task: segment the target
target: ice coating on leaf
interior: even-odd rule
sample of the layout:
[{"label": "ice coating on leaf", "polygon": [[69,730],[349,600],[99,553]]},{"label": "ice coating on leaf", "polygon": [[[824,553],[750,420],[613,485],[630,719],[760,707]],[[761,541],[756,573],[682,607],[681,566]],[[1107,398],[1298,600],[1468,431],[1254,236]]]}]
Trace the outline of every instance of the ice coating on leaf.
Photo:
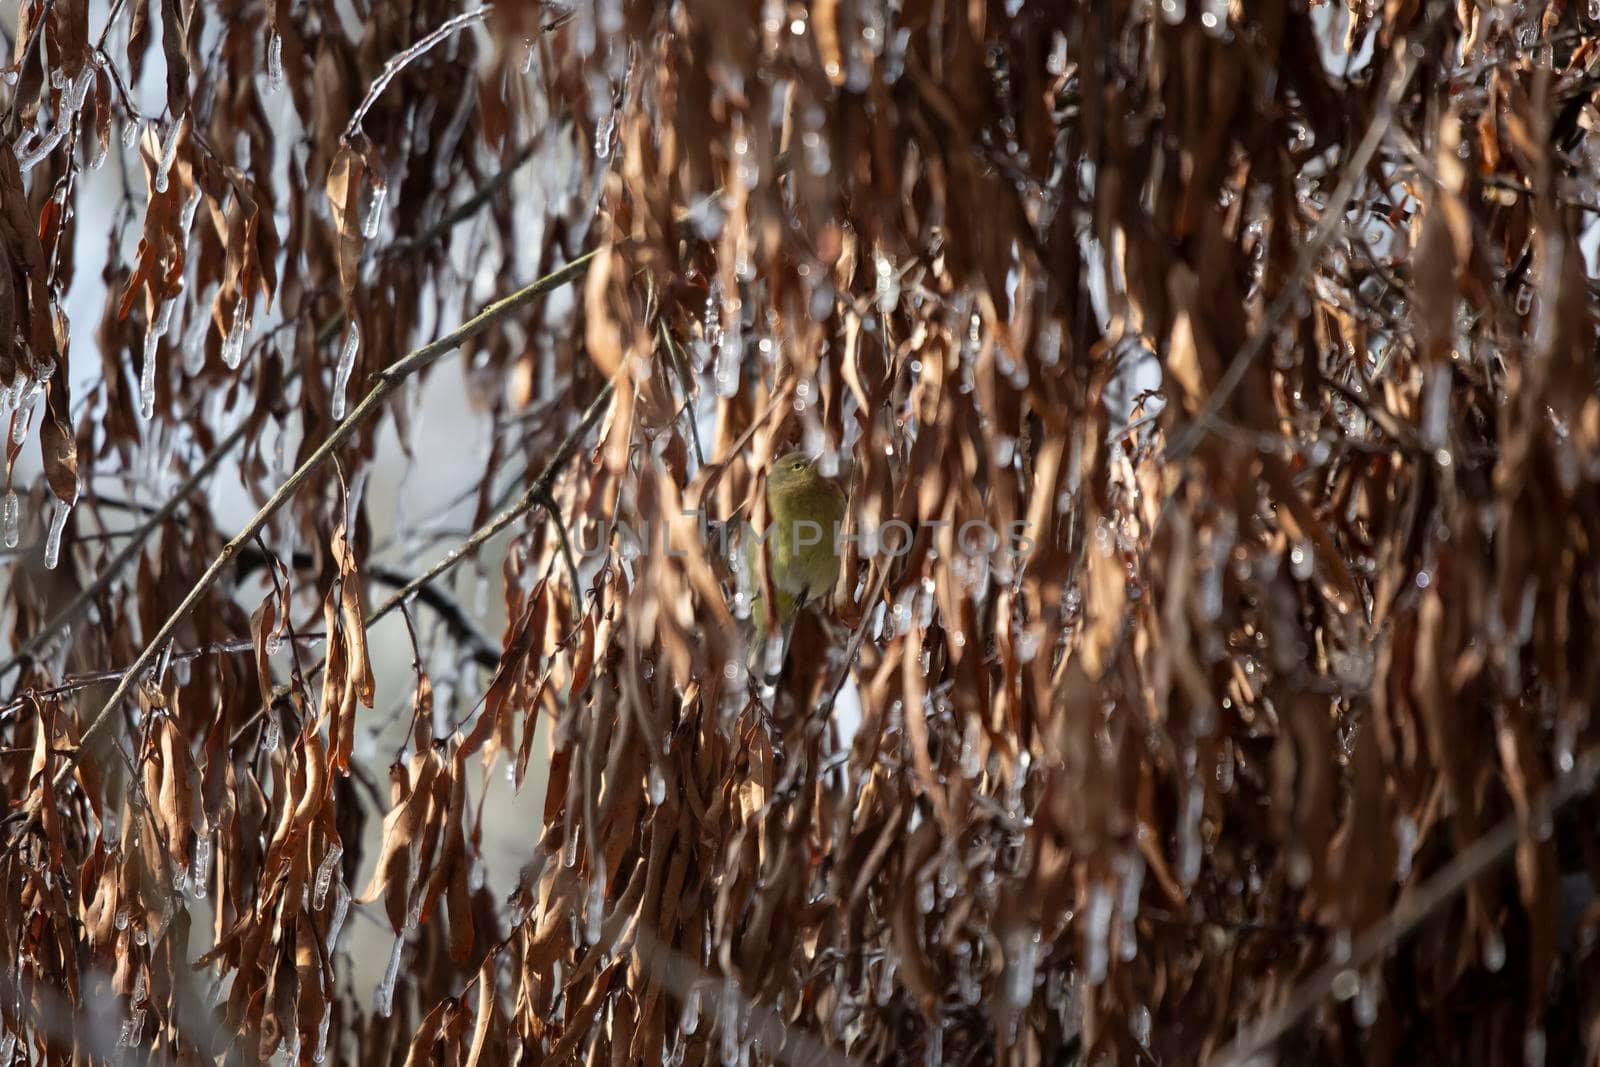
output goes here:
[{"label": "ice coating on leaf", "polygon": [[322,910],[329,888],[343,854],[343,849],[341,843],[333,842],[329,846],[317,870],[312,901],[312,905],[315,910]]},{"label": "ice coating on leaf", "polygon": [[362,223],[362,234],[365,239],[372,239],[377,235],[382,219],[384,206],[388,193],[388,182],[380,178],[374,181],[370,194],[369,204]]},{"label": "ice coating on leaf", "polygon": [[85,65],[69,85],[63,100],[63,108],[69,113],[75,113],[82,108],[95,76],[95,67],[91,65]]},{"label": "ice coating on leaf", "polygon": [[330,1032],[333,1015],[333,1003],[331,999],[324,1009],[323,1016],[319,1024],[317,1042],[313,1056],[313,1062],[320,1064],[324,1062],[328,1051]]},{"label": "ice coating on leaf", "polygon": [[165,193],[168,188],[170,169],[175,161],[184,124],[182,118],[174,120],[162,145],[162,149],[154,179],[154,188],[157,193]]},{"label": "ice coating on leaf", "polygon": [[341,930],[347,916],[352,898],[342,879],[334,881],[334,900],[324,941],[325,951],[331,955],[336,947]]},{"label": "ice coating on leaf", "polygon": [[15,490],[7,488],[3,504],[3,519],[0,519],[0,525],[3,525],[3,535],[5,548],[16,549],[19,539],[20,516],[19,512],[20,506],[18,495]]}]

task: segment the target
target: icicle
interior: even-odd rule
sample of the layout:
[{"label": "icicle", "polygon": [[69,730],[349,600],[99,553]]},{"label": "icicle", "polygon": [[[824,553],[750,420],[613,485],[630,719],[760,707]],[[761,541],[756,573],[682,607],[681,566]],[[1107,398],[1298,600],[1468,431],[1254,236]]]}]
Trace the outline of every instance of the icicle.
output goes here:
[{"label": "icicle", "polygon": [[153,322],[145,333],[143,359],[140,382],[140,397],[141,417],[148,422],[153,418],[156,394],[156,383],[155,366],[159,345],[159,335]]},{"label": "icicle", "polygon": [[617,111],[613,108],[605,115],[597,126],[594,147],[596,157],[603,160],[610,156],[612,144],[617,122]]},{"label": "icicle", "polygon": [[64,108],[70,113],[75,113],[83,107],[88,91],[93,82],[95,71],[93,66],[85,65],[68,88],[64,100]]},{"label": "icicle", "polygon": [[785,650],[783,637],[781,631],[766,641],[764,656],[764,673],[767,678],[776,678],[782,671]]},{"label": "icicle", "polygon": [[6,548],[15,548],[19,540],[19,499],[14,489],[8,489],[4,498],[3,516],[4,543]]},{"label": "icicle", "polygon": [[1192,886],[1199,875],[1203,856],[1203,843],[1201,835],[1201,821],[1204,805],[1204,784],[1191,769],[1186,799],[1180,819],[1178,834],[1179,853],[1177,874],[1181,885]]},{"label": "icicle", "polygon": [[288,1036],[280,1049],[282,1061],[285,1067],[295,1067],[300,1061],[300,1040],[298,1026],[292,1026],[289,1030]]},{"label": "icicle", "polygon": [[1410,876],[1418,837],[1418,827],[1414,820],[1404,814],[1396,818],[1394,827],[1398,852],[1395,879],[1398,882],[1404,883]]},{"label": "icicle", "polygon": [[1150,1044],[1152,1021],[1152,1015],[1147,1005],[1138,1004],[1130,1012],[1129,1021],[1131,1034],[1141,1048],[1148,1049]]},{"label": "icicle", "polygon": [[1037,930],[1019,930],[1012,934],[1010,947],[1007,953],[1009,966],[1006,981],[1006,994],[1011,1004],[1018,1008],[1025,1008],[1032,1001],[1037,969],[1039,934]]},{"label": "icicle", "polygon": [[192,863],[191,881],[195,897],[202,900],[207,896],[210,864],[211,860],[211,843],[208,835],[202,835],[197,843]]},{"label": "icicle", "polygon": [[130,1030],[128,1044],[129,1048],[138,1047],[142,1042],[142,1031],[146,1012],[145,1008],[135,1008],[130,1014]]},{"label": "icicle", "polygon": [[281,35],[274,30],[269,40],[267,51],[267,63],[268,85],[269,92],[277,92],[282,86],[284,79],[282,57],[283,43]]},{"label": "icicle", "polygon": [[397,936],[395,940],[386,972],[378,991],[377,1010],[386,1019],[392,1015],[394,993],[405,940],[403,936]]},{"label": "icicle", "polygon": [[584,941],[592,946],[600,941],[604,916],[605,894],[604,876],[596,875],[591,881],[585,907],[584,926]]},{"label": "icicle", "polygon": [[1498,973],[1504,965],[1506,957],[1506,946],[1498,931],[1491,931],[1482,947],[1482,958],[1485,969],[1491,973]]},{"label": "icicle", "polygon": [[135,1006],[141,1004],[145,1001],[147,993],[147,981],[145,973],[141,968],[137,973],[130,1003]]},{"label": "icicle", "polygon": [[1375,971],[1370,979],[1363,982],[1355,998],[1353,1009],[1357,1024],[1363,1028],[1371,1027],[1377,1021],[1381,988],[1381,971]]},{"label": "icicle", "polygon": [[64,127],[58,125],[31,148],[24,153],[18,155],[17,161],[20,171],[25,172],[29,171],[51,153],[61,141],[65,131]]},{"label": "icicle", "polygon": [[377,235],[380,226],[388,189],[386,180],[380,178],[375,181],[370,197],[368,208],[362,224],[362,234],[364,238],[371,239]]},{"label": "icicle", "polygon": [[342,421],[345,415],[347,386],[352,374],[360,342],[359,330],[356,323],[352,320],[336,368],[331,406],[331,416],[335,422]]},{"label": "icicle", "polygon": [[649,793],[651,805],[658,807],[664,802],[667,790],[667,784],[665,776],[659,764],[652,763],[649,772]]},{"label": "icicle", "polygon": [[685,998],[680,1019],[680,1028],[683,1034],[692,1036],[696,1032],[699,1023],[701,998],[699,986],[692,986]]},{"label": "icicle", "polygon": [[1290,565],[1291,573],[1296,580],[1304,581],[1310,578],[1314,570],[1315,559],[1313,545],[1308,541],[1298,541],[1291,546],[1290,553]]},{"label": "icicle", "polygon": [[56,499],[44,552],[44,564],[47,569],[54,569],[57,565],[64,528],[73,503]]},{"label": "icicle", "polygon": [[275,751],[279,743],[281,728],[277,719],[269,713],[269,716],[260,748],[263,753],[271,753]]},{"label": "icicle", "polygon": [[122,128],[121,139],[125,149],[132,149],[137,141],[141,125],[137,119],[126,122]]},{"label": "icicle", "polygon": [[163,146],[154,181],[155,193],[165,193],[168,188],[168,176],[177,153],[183,122],[181,117],[174,121]]},{"label": "icicle", "polygon": [[1542,1027],[1534,1026],[1527,1031],[1524,1040],[1524,1067],[1544,1067],[1546,1053],[1546,1035]]},{"label": "icicle", "polygon": [[329,845],[318,869],[314,886],[313,905],[314,910],[322,910],[333,876],[342,857],[343,850],[340,842],[334,842]]},{"label": "icicle", "polygon": [[130,910],[127,906],[123,906],[115,913],[114,920],[114,926],[116,930],[121,931],[126,930],[130,923],[131,917]]},{"label": "icicle", "polygon": [[727,976],[724,980],[724,988],[718,1005],[720,1034],[720,1060],[724,1067],[728,1067],[737,1061],[739,1049],[739,1012],[737,987],[732,976]]},{"label": "icicle", "polygon": [[330,1001],[325,1007],[322,1019],[319,1025],[317,1046],[313,1056],[313,1061],[319,1064],[324,1062],[327,1054],[332,1015],[332,1002]]},{"label": "icicle", "polygon": [[1109,961],[1108,945],[1113,908],[1112,894],[1106,886],[1096,882],[1089,889],[1087,905],[1085,909],[1085,952],[1084,957],[1085,979],[1091,987],[1099,985],[1106,977]]},{"label": "icicle", "polygon": [[331,956],[336,946],[339,935],[348,913],[351,896],[342,879],[334,885],[334,903],[324,943],[325,951]]},{"label": "icicle", "polygon": [[249,301],[247,296],[241,293],[236,304],[233,319],[228,332],[224,339],[221,354],[225,365],[230,369],[237,369],[242,361],[248,328]]},{"label": "icicle", "polygon": [[1136,925],[1145,870],[1145,862],[1142,854],[1136,846],[1113,860],[1120,878],[1118,912],[1118,957],[1125,962],[1133,961],[1137,954],[1137,930]]},{"label": "icicle", "polygon": [[18,392],[15,407],[15,415],[12,422],[11,441],[12,445],[20,445],[25,438],[31,420],[31,410],[38,393],[38,383],[30,379]]}]

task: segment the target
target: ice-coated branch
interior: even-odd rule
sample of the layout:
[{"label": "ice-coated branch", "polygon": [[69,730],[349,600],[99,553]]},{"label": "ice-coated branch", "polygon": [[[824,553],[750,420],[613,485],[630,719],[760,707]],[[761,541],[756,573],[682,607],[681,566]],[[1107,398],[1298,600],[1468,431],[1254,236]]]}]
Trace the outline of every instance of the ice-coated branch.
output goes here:
[{"label": "ice-coated branch", "polygon": [[393,78],[408,65],[460,29],[483,19],[492,9],[492,4],[484,4],[475,9],[452,17],[408,48],[398,53],[385,62],[384,68],[374,80],[347,125],[342,136],[343,142],[347,144],[359,133],[363,118]]}]

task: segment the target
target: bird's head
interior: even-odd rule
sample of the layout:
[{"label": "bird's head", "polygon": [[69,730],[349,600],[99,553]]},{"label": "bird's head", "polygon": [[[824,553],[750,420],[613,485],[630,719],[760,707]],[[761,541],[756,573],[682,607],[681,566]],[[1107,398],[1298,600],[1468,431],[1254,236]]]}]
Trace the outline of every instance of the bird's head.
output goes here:
[{"label": "bird's head", "polygon": [[767,475],[768,492],[780,497],[788,493],[805,490],[819,485],[823,480],[813,459],[804,453],[797,451],[786,454],[773,463]]}]

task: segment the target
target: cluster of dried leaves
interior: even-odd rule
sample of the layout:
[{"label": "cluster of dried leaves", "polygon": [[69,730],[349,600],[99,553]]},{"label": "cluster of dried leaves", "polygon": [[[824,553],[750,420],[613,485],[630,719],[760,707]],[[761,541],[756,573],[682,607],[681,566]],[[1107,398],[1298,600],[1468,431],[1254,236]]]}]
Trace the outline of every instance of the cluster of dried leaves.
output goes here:
[{"label": "cluster of dried leaves", "polygon": [[[210,4],[23,0],[0,90],[0,399],[11,416],[7,702],[0,711],[0,1063],[236,1059],[384,1062],[1192,1062],[1261,1052],[1287,1063],[1600,1063],[1594,776],[1600,453],[1594,291],[1600,12],[1574,3],[931,2],[450,4]],[[688,515],[759,515],[765,462],[801,446],[850,487],[852,533],[905,521],[915,536],[895,554],[852,540],[827,609],[802,616],[774,685],[762,636],[746,639],[749,588]],[[368,565],[384,546],[435,559],[419,533],[372,529],[361,493],[386,418],[406,450],[420,395],[463,384],[492,429],[469,538],[419,576]],[[410,726],[381,796],[368,627],[410,597],[443,628],[415,647]],[[548,786],[521,882],[507,900],[480,878],[488,780],[548,760]],[[435,580],[509,526],[499,654]],[[82,216],[112,218],[106,313],[96,332],[64,314]],[[346,915],[370,902],[394,941],[377,1002],[351,984]],[[201,490],[215,470],[242,481],[261,509],[244,529],[220,528]],[[183,478],[118,526],[117,480],[172,467]],[[20,481],[19,453],[37,436],[44,481]],[[434,706],[439,674],[461,676],[467,699]],[[465,344],[464,378],[426,367]],[[972,521],[1025,539],[972,537]]]}]

